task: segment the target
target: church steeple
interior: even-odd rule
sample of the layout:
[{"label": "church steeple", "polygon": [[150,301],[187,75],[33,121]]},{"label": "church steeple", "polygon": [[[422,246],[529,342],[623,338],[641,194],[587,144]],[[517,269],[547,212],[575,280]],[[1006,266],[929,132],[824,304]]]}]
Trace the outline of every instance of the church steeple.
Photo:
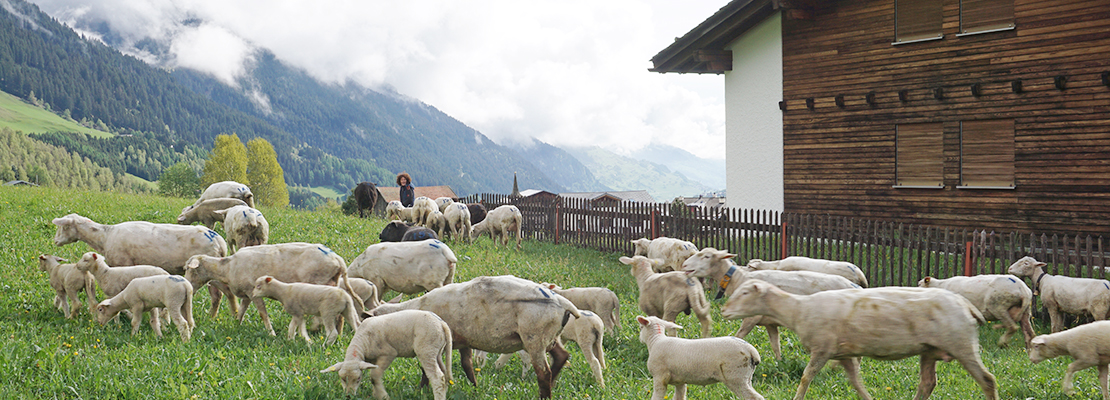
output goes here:
[{"label": "church steeple", "polygon": [[521,197],[520,191],[519,191],[517,179],[516,172],[514,172],[513,185],[512,191],[510,195],[510,197]]}]

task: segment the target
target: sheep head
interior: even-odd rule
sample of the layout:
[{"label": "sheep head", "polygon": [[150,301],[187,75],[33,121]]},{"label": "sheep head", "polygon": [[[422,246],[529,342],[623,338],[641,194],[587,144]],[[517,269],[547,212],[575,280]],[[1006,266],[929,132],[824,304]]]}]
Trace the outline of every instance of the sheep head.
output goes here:
[{"label": "sheep head", "polygon": [[340,378],[340,382],[346,394],[353,395],[357,392],[361,382],[361,374],[363,370],[379,367],[374,364],[359,360],[347,360],[335,364],[325,369],[320,371],[320,373],[338,372]]},{"label": "sheep head", "polygon": [[772,284],[758,279],[750,279],[740,285],[721,309],[722,316],[728,319],[736,319],[745,318],[757,315],[765,315],[769,312],[769,308],[767,304],[767,297],[777,295],[789,295]]},{"label": "sheep head", "polygon": [[1047,264],[1043,262],[1040,262],[1029,256],[1025,256],[1015,262],[1008,268],[1008,272],[1013,275],[1020,276],[1026,276],[1031,277],[1036,273],[1037,269],[1045,267]]},{"label": "sheep head", "polygon": [[57,226],[56,234],[54,238],[54,242],[56,246],[61,246],[72,243],[80,240],[80,235],[77,229],[77,223],[90,223],[92,221],[77,214],[70,214],[63,217],[53,219],[52,223]]}]

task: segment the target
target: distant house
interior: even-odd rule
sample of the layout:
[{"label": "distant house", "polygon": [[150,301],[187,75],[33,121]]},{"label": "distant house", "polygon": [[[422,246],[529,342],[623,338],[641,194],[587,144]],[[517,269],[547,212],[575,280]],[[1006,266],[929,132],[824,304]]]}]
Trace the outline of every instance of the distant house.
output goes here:
[{"label": "distant house", "polygon": [[729,206],[898,221],[908,223],[1027,232],[1110,234],[1110,103],[1110,1],[920,0],[796,0],[734,0],[654,56],[652,72],[723,74],[726,100],[726,175]]},{"label": "distant house", "polygon": [[6,182],[2,185],[5,186],[38,186],[40,185],[34,183],[22,180],[14,180],[12,181]]},{"label": "distant house", "polygon": [[[433,199],[441,197],[448,197],[457,200],[458,197],[449,186],[415,186],[414,191],[415,197],[424,196]],[[387,202],[397,200],[399,200],[399,187],[387,187],[379,186],[378,189],[381,194],[383,199]]]},{"label": "distant house", "polygon": [[609,203],[625,201],[631,201],[649,203],[655,202],[654,198],[645,190],[634,190],[630,191],[616,191],[594,192],[572,192],[560,193],[559,195],[563,197],[572,198],[586,199],[595,204],[604,203]]},{"label": "distant house", "polygon": [[710,196],[699,196],[697,197],[680,197],[679,199],[690,208],[704,208],[714,210],[725,206],[726,202],[726,197]]}]

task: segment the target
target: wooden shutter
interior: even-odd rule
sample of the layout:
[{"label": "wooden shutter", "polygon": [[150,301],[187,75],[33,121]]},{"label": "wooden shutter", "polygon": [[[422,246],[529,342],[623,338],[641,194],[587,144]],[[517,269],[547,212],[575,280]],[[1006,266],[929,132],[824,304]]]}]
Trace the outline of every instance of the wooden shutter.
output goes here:
[{"label": "wooden shutter", "polygon": [[942,0],[895,0],[895,42],[902,42],[942,37]]},{"label": "wooden shutter", "polygon": [[961,123],[961,186],[992,187],[1014,187],[1014,151],[1015,147],[1014,136],[1014,120],[985,120],[983,121],[966,121]]},{"label": "wooden shutter", "polygon": [[960,6],[961,20],[961,34],[988,31],[1014,27],[1014,0],[961,0]]},{"label": "wooden shutter", "polygon": [[943,169],[944,165],[943,146],[943,131],[941,123],[927,123],[923,124],[913,124],[897,125],[896,130],[896,186],[943,186]]}]

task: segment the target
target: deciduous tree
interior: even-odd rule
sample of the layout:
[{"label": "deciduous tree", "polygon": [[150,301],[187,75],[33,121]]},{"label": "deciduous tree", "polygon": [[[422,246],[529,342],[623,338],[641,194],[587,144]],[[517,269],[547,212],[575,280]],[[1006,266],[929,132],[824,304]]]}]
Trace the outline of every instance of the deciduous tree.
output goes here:
[{"label": "deciduous tree", "polygon": [[159,193],[165,196],[178,197],[189,197],[198,196],[200,189],[200,180],[195,171],[184,162],[179,162],[167,168],[162,172],[159,181]]},{"label": "deciduous tree", "polygon": [[204,166],[201,181],[204,187],[221,181],[233,181],[248,184],[247,169],[248,160],[246,148],[235,133],[229,135],[219,135],[215,138],[213,148]]},{"label": "deciduous tree", "polygon": [[277,160],[276,152],[268,141],[262,138],[254,138],[247,143],[247,168],[248,184],[257,202],[261,205],[276,207],[286,207],[289,203],[289,193],[284,178],[284,172]]}]

